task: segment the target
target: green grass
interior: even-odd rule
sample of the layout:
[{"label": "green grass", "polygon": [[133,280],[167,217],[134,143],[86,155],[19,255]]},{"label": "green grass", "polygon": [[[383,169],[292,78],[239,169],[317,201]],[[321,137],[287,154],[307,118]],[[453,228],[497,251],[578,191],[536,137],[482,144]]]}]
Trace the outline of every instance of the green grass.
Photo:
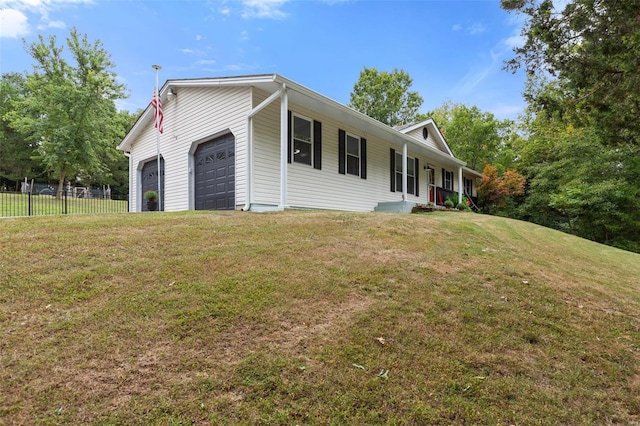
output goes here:
[{"label": "green grass", "polygon": [[128,208],[128,204],[126,200],[105,199],[91,198],[81,198],[67,197],[65,206],[65,200],[46,195],[31,195],[31,206],[29,206],[29,198],[28,194],[5,193],[0,193],[0,217],[13,217],[28,216],[31,208],[31,216],[70,214],[105,213],[119,213],[127,212]]},{"label": "green grass", "polygon": [[0,225],[0,424],[247,424],[338,424],[412,424],[571,425],[636,424],[640,423],[640,256],[523,222],[466,213],[442,213],[407,215],[328,212],[240,213],[171,213],[3,219]]}]

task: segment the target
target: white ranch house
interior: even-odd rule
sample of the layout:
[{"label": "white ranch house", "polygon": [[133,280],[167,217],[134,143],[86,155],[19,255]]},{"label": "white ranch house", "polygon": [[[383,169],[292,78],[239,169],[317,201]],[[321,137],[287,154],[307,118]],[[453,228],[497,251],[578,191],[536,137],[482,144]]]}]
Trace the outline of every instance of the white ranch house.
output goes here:
[{"label": "white ranch house", "polygon": [[234,77],[168,80],[159,91],[164,113],[163,133],[159,134],[154,125],[154,109],[150,104],[118,147],[129,157],[130,178],[130,211],[146,211],[143,193],[158,188],[158,153],[160,160],[160,208],[166,211],[210,209],[230,209],[256,211],[281,210],[291,208],[360,211],[410,211],[417,203],[441,205],[448,195],[461,201],[463,193],[475,198],[477,181],[481,174],[466,167],[464,162],[454,156],[434,122],[430,120],[398,128],[392,128],[277,74]]}]

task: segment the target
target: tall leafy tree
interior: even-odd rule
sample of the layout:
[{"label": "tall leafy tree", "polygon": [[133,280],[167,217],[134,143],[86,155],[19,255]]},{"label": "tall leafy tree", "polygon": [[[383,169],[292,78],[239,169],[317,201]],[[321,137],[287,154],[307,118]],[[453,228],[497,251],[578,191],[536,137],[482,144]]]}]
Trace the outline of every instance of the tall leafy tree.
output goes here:
[{"label": "tall leafy tree", "polygon": [[423,102],[423,98],[416,92],[410,90],[413,80],[406,71],[395,69],[391,72],[379,71],[375,68],[365,68],[360,73],[359,77],[350,95],[350,107],[390,126],[406,124],[422,119],[418,112]]},{"label": "tall leafy tree", "polygon": [[476,106],[468,107],[462,104],[455,104],[447,102],[429,114],[434,119],[456,157],[465,161],[469,167],[475,170],[480,170],[487,164],[492,164],[497,166],[503,171],[511,166],[513,156],[510,147],[511,139],[515,134],[512,129],[513,123],[507,120],[499,120],[491,113],[482,111]]},{"label": "tall leafy tree", "polygon": [[[23,75],[16,73],[2,74],[0,81],[0,159],[0,179],[6,184],[12,182],[16,184],[16,190],[19,181],[26,177],[34,177],[43,173],[38,161],[32,159],[37,151],[36,146],[23,137],[9,125],[8,114],[14,110],[15,104],[20,102],[27,95],[25,87],[25,79]],[[23,111],[24,115],[29,112]]]},{"label": "tall leafy tree", "polygon": [[556,9],[552,0],[501,0],[502,7],[507,10],[520,13],[528,18],[522,32],[526,40],[524,45],[515,49],[516,56],[507,63],[507,68],[513,71],[523,66],[529,74],[547,73],[557,78],[559,87],[565,94],[565,104],[545,104],[546,109],[559,107],[571,115],[572,121],[579,126],[591,126],[601,135],[602,143],[617,145],[627,143],[640,144],[640,60],[640,14],[637,1],[627,0],[569,0],[562,10]]},{"label": "tall leafy tree", "polygon": [[22,134],[29,142],[37,144],[39,157],[47,170],[57,176],[61,191],[65,178],[76,176],[79,172],[92,173],[105,170],[103,155],[107,147],[116,143],[120,131],[112,122],[117,113],[114,101],[125,97],[124,86],[117,82],[110,56],[99,41],[90,43],[86,35],[80,35],[74,27],[66,41],[72,63],[63,56],[64,48],[57,45],[55,35],[46,39],[39,35],[39,41],[27,46],[28,53],[37,61],[33,72],[26,76],[25,87],[29,95],[22,98],[8,117],[12,127]]},{"label": "tall leafy tree", "polygon": [[[529,132],[526,141],[516,146],[519,170],[528,176],[527,192],[515,214],[516,217],[558,229],[596,241],[635,251],[640,251],[640,188],[637,184],[639,177],[637,172],[640,168],[640,146],[631,144],[615,145],[602,142],[600,130],[593,126],[576,127],[570,118],[571,113],[557,108],[546,109],[534,103],[528,108],[525,125]],[[557,81],[537,80],[535,84],[530,83],[528,90],[535,92],[535,99],[546,99],[547,104],[563,105],[566,93],[559,88]]]}]

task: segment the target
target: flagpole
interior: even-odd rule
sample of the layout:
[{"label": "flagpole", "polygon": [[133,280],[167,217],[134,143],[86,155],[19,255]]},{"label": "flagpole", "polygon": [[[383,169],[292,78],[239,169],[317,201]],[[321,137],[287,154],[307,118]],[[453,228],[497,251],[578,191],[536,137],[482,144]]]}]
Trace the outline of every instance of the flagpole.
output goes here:
[{"label": "flagpole", "polygon": [[155,122],[156,132],[157,158],[157,165],[158,179],[157,183],[158,201],[158,211],[162,211],[161,179],[160,147],[160,126],[158,122],[159,117],[160,117],[158,112],[160,99],[159,97],[158,78],[159,71],[161,68],[161,66],[153,64],[152,68],[156,70],[155,92],[156,106]]}]

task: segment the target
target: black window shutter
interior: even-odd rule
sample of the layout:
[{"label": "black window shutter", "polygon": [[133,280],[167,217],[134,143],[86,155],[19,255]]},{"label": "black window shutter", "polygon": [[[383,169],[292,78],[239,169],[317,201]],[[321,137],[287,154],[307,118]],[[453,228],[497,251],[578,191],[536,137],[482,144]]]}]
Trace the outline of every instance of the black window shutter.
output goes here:
[{"label": "black window shutter", "polygon": [[396,192],[395,189],[395,151],[392,147],[390,150],[390,191],[392,192]]},{"label": "black window shutter", "polygon": [[314,137],[313,144],[314,144],[313,148],[314,152],[313,167],[316,169],[321,169],[322,161],[322,126],[321,122],[314,120],[313,125],[313,139]]},{"label": "black window shutter", "polygon": [[361,166],[360,175],[361,179],[366,179],[367,177],[367,141],[365,138],[361,138],[361,150],[360,154]]},{"label": "black window shutter", "polygon": [[345,130],[339,129],[339,174],[346,174],[346,135]]},{"label": "black window shutter", "polygon": [[288,143],[287,142],[288,150],[287,157],[288,163],[292,163],[292,115],[291,111],[288,111],[287,129],[287,133]]},{"label": "black window shutter", "polygon": [[415,163],[415,168],[414,172],[415,176],[415,196],[419,196],[419,162],[418,158],[416,158],[414,159]]},{"label": "black window shutter", "polygon": [[445,188],[446,190],[445,176],[446,172],[444,168],[442,170],[442,188]]}]

